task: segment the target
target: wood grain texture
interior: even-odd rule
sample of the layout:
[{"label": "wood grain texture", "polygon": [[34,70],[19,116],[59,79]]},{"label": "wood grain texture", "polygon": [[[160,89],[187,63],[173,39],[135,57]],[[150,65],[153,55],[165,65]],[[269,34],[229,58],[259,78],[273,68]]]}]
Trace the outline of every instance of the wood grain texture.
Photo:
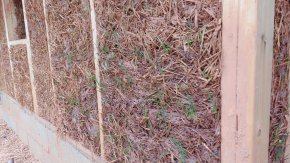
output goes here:
[{"label": "wood grain texture", "polygon": [[94,58],[95,68],[96,82],[97,88],[96,86],[97,92],[97,97],[98,111],[99,125],[100,141],[101,157],[105,158],[104,136],[103,125],[103,118],[102,114],[103,114],[102,104],[102,100],[100,84],[97,83],[101,83],[100,67],[99,54],[99,48],[98,44],[96,19],[95,11],[94,2],[93,0],[90,0],[90,12],[92,27],[93,46],[94,50]]},{"label": "wood grain texture", "polygon": [[30,42],[30,36],[28,26],[27,16],[26,9],[26,4],[25,0],[22,0],[23,9],[24,19],[25,28],[26,38],[27,56],[28,60],[29,72],[30,79],[32,92],[33,102],[33,109],[36,114],[39,115],[39,112],[36,93],[35,80],[33,71],[32,60],[32,54]]},{"label": "wood grain texture", "polygon": [[222,162],[268,162],[268,156],[269,128],[270,110],[270,102],[271,84],[273,48],[274,12],[274,1],[252,0],[223,0],[223,36],[222,91]]}]

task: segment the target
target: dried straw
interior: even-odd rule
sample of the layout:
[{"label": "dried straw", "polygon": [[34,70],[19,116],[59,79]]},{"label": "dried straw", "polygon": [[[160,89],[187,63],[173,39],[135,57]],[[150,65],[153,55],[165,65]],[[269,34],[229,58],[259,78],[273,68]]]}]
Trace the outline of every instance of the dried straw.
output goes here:
[{"label": "dried straw", "polygon": [[51,51],[52,66],[53,72],[53,78],[56,91],[57,101],[58,106],[52,108],[53,116],[57,121],[53,122],[59,129],[62,134],[66,134],[83,143],[87,147],[97,153],[99,153],[99,133],[97,113],[96,81],[92,41],[92,37],[90,17],[90,9],[88,0],[72,0],[68,1],[50,0],[46,0],[47,12],[47,18]]},{"label": "dried straw", "polygon": [[289,70],[289,62],[290,36],[290,3],[285,0],[276,0],[275,28],[274,48],[273,69],[272,95],[271,106],[271,118],[270,135],[269,162],[284,162],[288,156],[285,155],[286,142],[288,135],[287,127],[288,125],[287,119],[289,102],[288,101],[288,93],[289,78],[288,74]]},{"label": "dried straw", "polygon": [[24,107],[33,111],[33,102],[32,95],[31,82],[29,72],[28,60],[27,55],[27,49],[26,45],[18,45],[11,47],[10,51],[13,65],[13,72],[15,85],[16,91],[16,100]]},{"label": "dried straw", "polygon": [[[106,156],[108,160],[124,162],[157,161],[165,162],[170,161],[181,161],[220,162],[220,88],[221,22],[221,3],[217,0],[144,0],[140,1],[124,0],[96,0],[95,5],[98,25],[97,25],[100,48],[102,82],[95,84],[94,67],[91,40],[91,31],[88,0],[76,0],[68,1],[47,0],[48,20],[52,52],[53,77],[57,92],[57,106],[51,108],[52,113],[44,113],[44,117],[51,120],[60,130],[63,134],[67,134],[79,141],[98,153],[99,151],[96,87],[102,91],[103,95],[105,140]],[[284,161],[285,141],[287,137],[288,79],[288,62],[290,10],[290,4],[285,0],[276,0],[275,39],[271,112],[270,154],[269,161]],[[35,0],[27,0],[28,18],[32,42],[32,49],[34,54],[44,54],[34,58],[34,66],[40,69],[35,71],[38,88],[38,95],[43,103],[47,103],[43,108],[51,106],[49,101],[45,101],[45,92],[51,97],[51,86],[48,81],[50,74],[42,71],[49,68],[49,63],[42,62],[48,59],[47,52],[46,40],[43,34],[45,27],[42,14],[41,3]],[[11,70],[6,68],[5,73],[7,92],[13,92],[13,85],[11,77]],[[9,67],[8,49],[2,48],[3,58],[3,67]],[[5,44],[3,20],[0,20],[0,37],[1,45]],[[21,70],[15,64],[16,70],[16,80]],[[46,78],[41,79],[41,74],[45,74]],[[14,54],[21,52],[12,50]]]},{"label": "dried straw", "polygon": [[43,117],[51,122],[55,121],[51,115],[52,108],[54,108],[53,90],[52,81],[52,74],[50,70],[50,60],[48,52],[48,44],[47,39],[45,34],[46,32],[44,12],[43,5],[43,1],[35,0],[27,0],[25,5],[27,9],[26,15],[27,17],[29,31],[32,56],[32,62],[33,70],[35,81],[35,85],[38,105],[39,107],[39,116]]},{"label": "dried straw", "polygon": [[221,3],[217,0],[159,0],[155,1],[149,0],[136,1],[128,0],[95,0],[100,46],[101,68],[102,80],[99,86],[103,94],[104,112],[105,147],[107,159],[112,161],[143,162],[164,162],[176,160],[188,162],[194,160],[202,162],[218,162],[220,158],[220,74],[221,34]]},{"label": "dried straw", "polygon": [[1,60],[0,60],[2,63],[1,71],[3,71],[4,75],[5,81],[0,81],[0,82],[5,83],[6,90],[5,90],[11,97],[15,97],[14,90],[14,84],[12,76],[12,72],[10,62],[8,50],[7,41],[5,30],[5,28],[4,19],[1,18],[4,18],[3,13],[2,3],[0,3],[0,50]]}]

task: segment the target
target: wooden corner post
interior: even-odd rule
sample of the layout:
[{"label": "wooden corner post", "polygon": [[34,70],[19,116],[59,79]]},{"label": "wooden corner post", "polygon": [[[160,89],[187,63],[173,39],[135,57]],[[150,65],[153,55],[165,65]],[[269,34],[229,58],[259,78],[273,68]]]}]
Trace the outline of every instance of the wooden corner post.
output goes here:
[{"label": "wooden corner post", "polygon": [[274,19],[274,0],[223,0],[223,44],[222,67],[222,143],[221,155],[223,163],[234,162],[250,162],[248,163],[268,162],[269,127],[270,119],[270,101],[271,89],[272,69],[273,47]]}]

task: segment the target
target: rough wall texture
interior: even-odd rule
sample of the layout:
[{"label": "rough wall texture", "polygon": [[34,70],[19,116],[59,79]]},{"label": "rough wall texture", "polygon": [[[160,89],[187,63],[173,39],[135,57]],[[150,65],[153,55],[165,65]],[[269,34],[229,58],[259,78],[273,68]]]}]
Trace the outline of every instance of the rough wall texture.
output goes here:
[{"label": "rough wall texture", "polygon": [[29,72],[28,60],[27,55],[27,49],[26,45],[15,45],[17,46],[12,46],[10,50],[13,65],[14,79],[16,91],[16,100],[24,107],[32,111],[33,111],[33,100],[32,95],[31,82]]},{"label": "rough wall texture", "polygon": [[95,0],[95,4],[98,27],[100,46],[101,81],[100,85],[103,94],[105,142],[106,156],[108,160],[118,161],[141,162],[189,162],[195,160],[202,162],[218,162],[220,157],[220,73],[221,35],[221,4],[219,0],[169,1],[158,1],[146,0],[142,1],[122,0]]},{"label": "rough wall texture", "polygon": [[1,70],[4,73],[5,81],[1,81],[1,82],[5,82],[6,92],[7,93],[12,97],[15,97],[14,88],[14,82],[13,80],[11,67],[10,63],[10,59],[8,49],[7,41],[5,31],[5,27],[3,11],[2,3],[0,3],[0,52],[2,65]]},{"label": "rough wall texture", "polygon": [[62,133],[67,134],[79,141],[83,142],[88,147],[98,153],[99,149],[99,135],[97,111],[96,83],[93,51],[92,44],[92,40],[90,16],[90,9],[88,0],[73,0],[67,1],[51,0],[47,0],[47,15],[50,45],[51,47],[51,52],[53,76],[57,99],[57,107],[53,108],[54,116],[60,117],[58,123],[53,123],[59,128]]},{"label": "rough wall texture", "polygon": [[1,50],[0,52],[0,91],[2,91],[6,92],[6,86],[5,71],[3,70],[5,70],[3,66],[3,57],[1,53]]},{"label": "rough wall texture", "polygon": [[9,56],[10,54],[9,55],[7,44],[4,44],[1,49],[1,59],[3,59],[3,64],[2,62],[3,70],[4,74],[5,72],[5,78],[6,90],[6,94],[7,92],[10,96],[15,98],[14,86],[14,82],[12,74],[11,65]]},{"label": "rough wall texture", "polygon": [[[0,19],[3,19],[1,20],[0,21],[0,90],[3,91],[7,92],[6,85],[5,73],[6,69],[4,66],[4,62],[3,62],[5,58],[5,54],[7,57],[8,54],[6,50],[6,54],[5,51],[5,49],[3,49],[6,41],[4,26],[3,18],[2,9],[0,9]],[[0,7],[2,8],[2,6],[0,3]]]},{"label": "rough wall texture", "polygon": [[48,44],[46,36],[46,29],[44,12],[43,5],[43,0],[26,0],[26,6],[27,20],[29,31],[31,48],[32,56],[32,63],[35,82],[36,93],[40,116],[50,121],[54,121],[52,114],[52,108],[54,108],[54,98],[52,82],[52,75],[50,65],[50,60],[48,50]]},{"label": "rough wall texture", "polygon": [[288,100],[289,92],[288,88],[289,84],[289,68],[290,46],[290,5],[289,1],[283,0],[276,0],[275,26],[274,41],[274,47],[273,70],[272,90],[271,105],[271,122],[270,131],[269,162],[284,162],[287,158],[289,162],[289,156],[285,155],[286,141],[289,134],[286,127],[290,124],[287,121],[287,117],[289,113],[289,102]]},{"label": "rough wall texture", "polygon": [[[26,0],[28,24],[32,51],[33,66],[36,84],[36,91],[42,116],[57,126],[62,133],[66,134],[83,143],[90,149],[99,152],[99,134],[97,112],[96,86],[100,89],[103,95],[105,139],[106,156],[108,160],[123,162],[151,162],[156,161],[189,162],[195,160],[202,162],[220,162],[220,57],[221,51],[221,3],[217,0],[156,1],[150,0],[141,1],[123,0],[95,0],[99,44],[101,72],[101,83],[96,83],[93,59],[91,26],[88,0],[47,0],[47,4],[50,46],[52,51],[49,59],[42,1],[38,0]],[[288,103],[287,99],[289,47],[289,3],[285,0],[276,0],[275,41],[271,118],[270,162],[285,160],[284,154],[287,124],[286,119]],[[17,94],[13,92],[14,85],[4,27],[2,7],[0,2],[0,59],[4,61],[0,66],[6,80],[5,85],[8,94],[15,97],[25,106],[32,108],[31,92],[26,53],[26,49],[22,46],[18,46],[11,49]],[[55,86],[56,94],[56,107],[53,102],[52,80]],[[50,69],[50,60],[52,65]]]}]

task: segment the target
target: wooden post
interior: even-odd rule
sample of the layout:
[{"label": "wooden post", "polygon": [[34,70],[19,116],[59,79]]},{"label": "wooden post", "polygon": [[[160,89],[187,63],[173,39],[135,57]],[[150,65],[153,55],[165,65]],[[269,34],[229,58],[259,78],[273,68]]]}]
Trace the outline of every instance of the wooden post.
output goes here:
[{"label": "wooden post", "polygon": [[105,149],[104,140],[103,121],[103,117],[102,115],[103,111],[102,104],[101,87],[101,77],[100,73],[99,56],[99,50],[97,36],[97,26],[96,17],[95,13],[94,0],[90,0],[90,11],[92,27],[93,44],[94,52],[95,73],[96,77],[97,93],[98,111],[99,126],[100,136],[100,141],[101,157],[105,159]]},{"label": "wooden post", "polygon": [[274,1],[268,0],[223,0],[223,45],[222,68],[222,148],[222,163],[235,162],[264,163],[268,161],[269,128],[270,114],[271,77],[272,73],[273,44],[274,22]]},{"label": "wooden post", "polygon": [[31,87],[32,91],[34,112],[36,115],[39,115],[39,111],[37,98],[36,91],[35,83],[34,74],[32,63],[32,55],[30,41],[30,36],[28,24],[26,10],[26,6],[25,0],[22,0],[23,11],[24,19],[25,29],[26,35],[26,39],[27,55],[29,67],[29,72],[31,83]]}]

